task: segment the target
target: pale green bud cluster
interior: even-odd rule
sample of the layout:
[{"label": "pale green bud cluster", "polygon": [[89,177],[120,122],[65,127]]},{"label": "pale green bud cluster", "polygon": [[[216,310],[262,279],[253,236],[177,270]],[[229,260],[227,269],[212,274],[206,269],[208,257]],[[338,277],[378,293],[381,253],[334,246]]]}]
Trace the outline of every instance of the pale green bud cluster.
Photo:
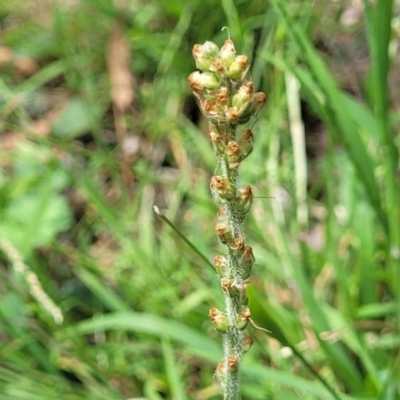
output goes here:
[{"label": "pale green bud cluster", "polygon": [[197,71],[192,73],[188,78],[194,95],[199,99],[201,108],[207,117],[215,121],[227,121],[234,124],[242,124],[247,122],[251,116],[256,114],[265,103],[266,96],[263,92],[253,93],[253,82],[246,80],[249,68],[249,61],[247,57],[243,55],[235,56],[235,49],[232,41],[229,38],[220,49],[212,42],[206,42],[202,45],[198,44],[193,47],[193,54],[197,67],[201,72]]}]

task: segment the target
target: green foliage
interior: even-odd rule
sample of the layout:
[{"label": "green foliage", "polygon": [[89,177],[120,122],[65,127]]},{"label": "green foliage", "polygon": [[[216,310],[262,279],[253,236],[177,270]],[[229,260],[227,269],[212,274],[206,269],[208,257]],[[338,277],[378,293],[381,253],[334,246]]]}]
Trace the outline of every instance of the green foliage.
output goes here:
[{"label": "green foliage", "polygon": [[[244,360],[241,383],[243,400],[292,399],[400,400],[400,249],[398,147],[395,86],[387,85],[397,64],[392,44],[398,39],[394,1],[364,1],[365,11],[358,21],[346,27],[340,22],[351,3],[324,1],[203,1],[131,0],[122,10],[112,0],[82,0],[65,5],[13,0],[0,3],[2,38],[0,69],[0,339],[0,400],[67,399],[218,399],[221,393],[212,375],[220,356],[219,339],[206,320],[209,306],[224,305],[218,282],[207,261],[219,252],[214,230],[215,209],[209,194],[209,179],[214,173],[214,158],[186,78],[194,68],[191,53],[193,45],[210,39],[221,46],[228,33],[220,28],[228,25],[239,54],[253,55],[251,72],[256,88],[268,94],[267,106],[259,114],[254,129],[256,147],[240,172],[242,182],[251,183],[256,197],[246,227],[246,238],[252,245],[256,259],[248,291],[254,324],[272,332],[268,334],[254,327],[255,343]],[[118,111],[110,94],[112,83],[108,44],[114,27],[119,26],[131,51],[127,63],[133,78],[134,97],[128,108]],[[44,292],[61,310],[65,321],[61,325],[53,318],[47,302],[35,294],[35,275]],[[341,53],[344,37],[359,40],[348,59]],[[350,73],[361,49],[369,58],[361,72]],[[299,125],[304,127],[308,153],[297,133]],[[313,137],[326,144],[310,151]],[[114,132],[123,130],[130,140],[124,141]],[[158,206],[165,218],[154,213],[153,204]],[[302,115],[296,115],[295,108],[301,105]]]},{"label": "green foliage", "polygon": [[12,156],[14,172],[10,180],[3,186],[3,202],[1,211],[2,229],[4,235],[25,255],[31,253],[33,249],[43,246],[48,246],[57,234],[70,228],[72,223],[72,216],[65,197],[61,195],[61,191],[68,185],[68,178],[63,170],[58,168],[52,155],[48,148],[27,142],[19,145]]}]

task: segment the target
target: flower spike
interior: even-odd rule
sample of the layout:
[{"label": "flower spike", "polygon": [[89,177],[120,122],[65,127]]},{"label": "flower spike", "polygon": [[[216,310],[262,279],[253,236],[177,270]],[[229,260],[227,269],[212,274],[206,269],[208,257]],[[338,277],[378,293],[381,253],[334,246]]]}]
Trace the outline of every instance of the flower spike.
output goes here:
[{"label": "flower spike", "polygon": [[237,55],[233,41],[229,37],[220,49],[214,43],[207,41],[202,45],[196,44],[193,49],[193,54],[197,67],[200,71],[193,72],[189,77],[189,82],[194,94],[199,101],[200,107],[208,121],[210,136],[217,162],[217,174],[211,177],[210,188],[213,199],[218,208],[218,221],[215,227],[215,231],[221,243],[225,248],[225,255],[219,255],[214,258],[214,264],[225,299],[225,311],[220,311],[216,308],[210,308],[209,317],[215,329],[224,335],[224,360],[217,365],[215,374],[223,388],[224,400],[237,400],[239,395],[239,373],[242,356],[251,347],[252,338],[243,334],[251,319],[250,310],[247,306],[248,300],[246,294],[247,286],[255,259],[252,247],[246,244],[242,225],[252,205],[253,195],[250,185],[239,186],[239,168],[243,160],[247,158],[253,149],[254,135],[250,128],[240,128],[256,116],[266,101],[266,94],[261,92],[254,93],[254,85],[248,74],[250,66],[248,57],[244,55]]}]

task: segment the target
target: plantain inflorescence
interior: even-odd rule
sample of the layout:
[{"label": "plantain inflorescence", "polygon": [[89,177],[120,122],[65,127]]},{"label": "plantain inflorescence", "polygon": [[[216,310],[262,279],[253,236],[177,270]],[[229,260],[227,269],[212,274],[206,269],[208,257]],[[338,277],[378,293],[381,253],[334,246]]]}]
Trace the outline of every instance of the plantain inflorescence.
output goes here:
[{"label": "plantain inflorescence", "polygon": [[221,311],[216,308],[209,309],[209,317],[215,329],[224,335],[224,360],[217,366],[215,374],[222,386],[225,400],[236,400],[239,395],[239,367],[242,356],[251,346],[252,338],[243,334],[251,317],[250,311],[247,305],[246,288],[255,259],[252,248],[245,243],[242,225],[252,205],[253,195],[251,186],[239,186],[239,167],[252,151],[254,138],[253,133],[245,124],[258,113],[266,101],[266,94],[261,92],[253,93],[254,86],[249,76],[249,59],[243,55],[236,55],[233,40],[227,39],[221,48],[209,41],[194,46],[193,53],[197,68],[201,71],[193,72],[188,79],[194,95],[197,99],[200,107],[208,122],[209,134],[217,161],[217,175],[211,177],[210,188],[213,199],[218,208],[215,232],[226,251],[224,255],[219,255],[214,258],[215,269],[220,280],[225,299],[225,311]]}]

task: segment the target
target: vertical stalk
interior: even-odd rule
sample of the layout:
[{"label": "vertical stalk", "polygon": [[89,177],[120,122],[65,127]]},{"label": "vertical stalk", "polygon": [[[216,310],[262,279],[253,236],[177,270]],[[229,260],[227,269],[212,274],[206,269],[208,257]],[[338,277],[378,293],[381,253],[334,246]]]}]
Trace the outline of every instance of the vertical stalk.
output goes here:
[{"label": "vertical stalk", "polygon": [[225,254],[216,256],[214,262],[225,300],[225,308],[224,312],[212,307],[209,312],[210,319],[215,328],[224,335],[224,360],[218,364],[215,374],[222,386],[224,400],[237,400],[239,395],[239,368],[242,357],[252,344],[252,337],[242,334],[250,319],[250,311],[247,304],[246,290],[252,267],[255,260],[251,246],[245,244],[243,229],[243,223],[252,203],[253,195],[250,186],[239,186],[239,165],[251,153],[253,146],[253,132],[245,126],[265,103],[266,96],[263,92],[253,93],[253,82],[248,79],[249,62],[247,57],[242,55],[236,56],[233,42],[229,38],[220,49],[212,42],[194,46],[193,53],[197,68],[203,72],[195,71],[189,77],[189,82],[203,112],[209,123],[209,132],[217,162],[217,174],[211,178],[210,187],[213,199],[218,208],[215,230],[220,241],[225,247]]},{"label": "vertical stalk", "polygon": [[389,48],[391,37],[391,25],[394,9],[394,0],[389,0],[378,2],[374,5],[364,0],[365,13],[371,56],[371,74],[373,91],[374,109],[378,122],[379,132],[381,140],[381,154],[385,171],[385,192],[383,198],[385,202],[385,209],[387,218],[388,244],[388,259],[389,265],[394,274],[394,291],[397,298],[397,325],[400,329],[400,226],[399,222],[400,212],[400,196],[398,170],[399,155],[395,143],[394,136],[390,130],[389,113],[388,77],[390,69]]},{"label": "vertical stalk", "polygon": [[288,112],[290,127],[290,132],[292,140],[294,165],[296,199],[297,205],[297,220],[299,228],[302,229],[307,228],[308,222],[307,191],[307,160],[306,155],[305,132],[304,125],[301,118],[300,92],[300,85],[295,76],[286,72],[285,77]]}]

